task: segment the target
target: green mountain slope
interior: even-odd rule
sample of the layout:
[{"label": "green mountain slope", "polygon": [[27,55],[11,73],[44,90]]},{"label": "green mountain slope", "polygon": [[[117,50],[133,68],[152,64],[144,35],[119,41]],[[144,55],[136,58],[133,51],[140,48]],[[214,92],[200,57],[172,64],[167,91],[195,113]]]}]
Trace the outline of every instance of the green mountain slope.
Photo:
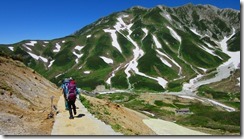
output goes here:
[{"label": "green mountain slope", "polygon": [[240,52],[240,12],[228,9],[219,9],[210,5],[196,5],[188,4],[183,6],[174,8],[163,6],[159,6],[149,9],[141,7],[135,7],[104,17],[89,25],[77,31],[73,34],[65,37],[52,40],[27,40],[11,45],[0,45],[0,51],[8,55],[20,56],[24,63],[55,83],[59,85],[64,77],[72,77],[76,79],[78,84],[88,90],[93,90],[99,85],[104,85],[109,89],[113,88],[143,90],[166,91],[178,91],[182,90],[183,84],[200,75],[204,76],[212,72],[218,72],[218,68],[232,57],[224,51],[221,42],[225,37],[231,37],[227,42],[228,51],[235,52]]}]

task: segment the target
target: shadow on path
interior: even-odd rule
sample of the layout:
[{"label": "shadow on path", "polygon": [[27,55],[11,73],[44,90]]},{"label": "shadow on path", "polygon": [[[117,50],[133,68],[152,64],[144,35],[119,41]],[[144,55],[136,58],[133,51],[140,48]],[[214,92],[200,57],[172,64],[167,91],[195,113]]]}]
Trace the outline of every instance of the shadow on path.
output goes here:
[{"label": "shadow on path", "polygon": [[80,114],[74,117],[79,118],[81,118],[86,115],[84,114]]}]

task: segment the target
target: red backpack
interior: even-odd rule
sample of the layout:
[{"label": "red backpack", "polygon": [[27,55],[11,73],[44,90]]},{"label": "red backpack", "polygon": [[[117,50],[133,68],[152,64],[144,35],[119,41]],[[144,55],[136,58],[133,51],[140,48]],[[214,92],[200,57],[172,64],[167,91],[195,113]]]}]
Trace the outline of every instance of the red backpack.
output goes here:
[{"label": "red backpack", "polygon": [[75,101],[76,99],[76,86],[75,82],[71,81],[70,82],[68,86],[68,95],[67,93],[68,97],[67,97],[69,101]]}]

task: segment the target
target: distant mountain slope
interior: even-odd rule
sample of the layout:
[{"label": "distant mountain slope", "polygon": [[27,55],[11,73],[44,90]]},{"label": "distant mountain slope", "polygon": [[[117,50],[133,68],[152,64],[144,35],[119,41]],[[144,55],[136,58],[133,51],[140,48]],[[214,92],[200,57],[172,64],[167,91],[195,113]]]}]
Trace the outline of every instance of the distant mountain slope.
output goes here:
[{"label": "distant mountain slope", "polygon": [[1,91],[0,100],[0,134],[3,135],[49,135],[51,132],[53,119],[47,119],[48,115],[51,111],[51,96],[54,96],[54,104],[56,104],[60,94],[58,93],[60,92],[55,85],[41,76],[36,72],[27,67],[21,62],[6,58],[0,56],[0,93]]},{"label": "distant mountain slope", "polygon": [[[230,76],[232,72],[236,72],[240,63],[240,12],[235,10],[227,9],[222,9],[209,5],[196,5],[188,4],[180,7],[172,8],[164,6],[159,6],[149,9],[141,7],[135,7],[104,17],[69,36],[48,41],[36,40],[27,40],[11,45],[5,46],[1,46],[0,49],[4,53],[21,56],[25,64],[39,72],[41,74],[57,84],[65,77],[74,77],[82,88],[88,90],[93,90],[99,85],[104,85],[108,89],[149,90],[162,92],[167,91],[177,92],[183,90],[189,90],[190,81],[195,80],[199,81],[203,78],[214,78],[207,75],[225,72]],[[217,79],[209,80],[209,84],[212,81],[220,81],[226,77],[221,76]]]}]

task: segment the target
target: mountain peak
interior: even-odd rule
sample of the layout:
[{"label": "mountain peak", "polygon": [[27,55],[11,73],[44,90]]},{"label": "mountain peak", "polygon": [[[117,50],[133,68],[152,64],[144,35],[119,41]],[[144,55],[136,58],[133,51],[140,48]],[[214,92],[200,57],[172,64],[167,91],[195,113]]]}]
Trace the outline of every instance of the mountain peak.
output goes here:
[{"label": "mountain peak", "polygon": [[[211,69],[215,69],[223,63],[229,58],[228,54],[222,51],[220,41],[232,34],[233,37],[229,43],[230,50],[238,52],[240,48],[238,40],[240,39],[240,20],[239,15],[234,12],[223,12],[215,7],[210,5],[194,5],[190,3],[177,8],[170,8],[163,5],[159,5],[150,9],[138,6],[119,12],[113,13],[107,17],[102,17],[95,22],[79,30],[73,36],[50,40],[48,44],[43,41],[21,43],[10,46],[5,46],[6,53],[12,53],[18,55],[22,55],[25,59],[25,63],[34,69],[39,70],[47,77],[57,84],[62,77],[67,76],[76,76],[79,78],[78,83],[93,91],[98,85],[104,85],[116,87],[124,89],[132,88],[141,89],[147,84],[147,88],[157,91],[161,91],[178,89],[182,89],[182,84],[190,80],[190,78],[204,73]],[[106,59],[114,62],[106,62]],[[194,50],[199,54],[192,52]],[[135,81],[140,79],[140,82]]]},{"label": "mountain peak", "polygon": [[141,9],[146,10],[150,9],[142,6],[137,5],[139,6],[134,6],[131,8],[128,9]]}]

